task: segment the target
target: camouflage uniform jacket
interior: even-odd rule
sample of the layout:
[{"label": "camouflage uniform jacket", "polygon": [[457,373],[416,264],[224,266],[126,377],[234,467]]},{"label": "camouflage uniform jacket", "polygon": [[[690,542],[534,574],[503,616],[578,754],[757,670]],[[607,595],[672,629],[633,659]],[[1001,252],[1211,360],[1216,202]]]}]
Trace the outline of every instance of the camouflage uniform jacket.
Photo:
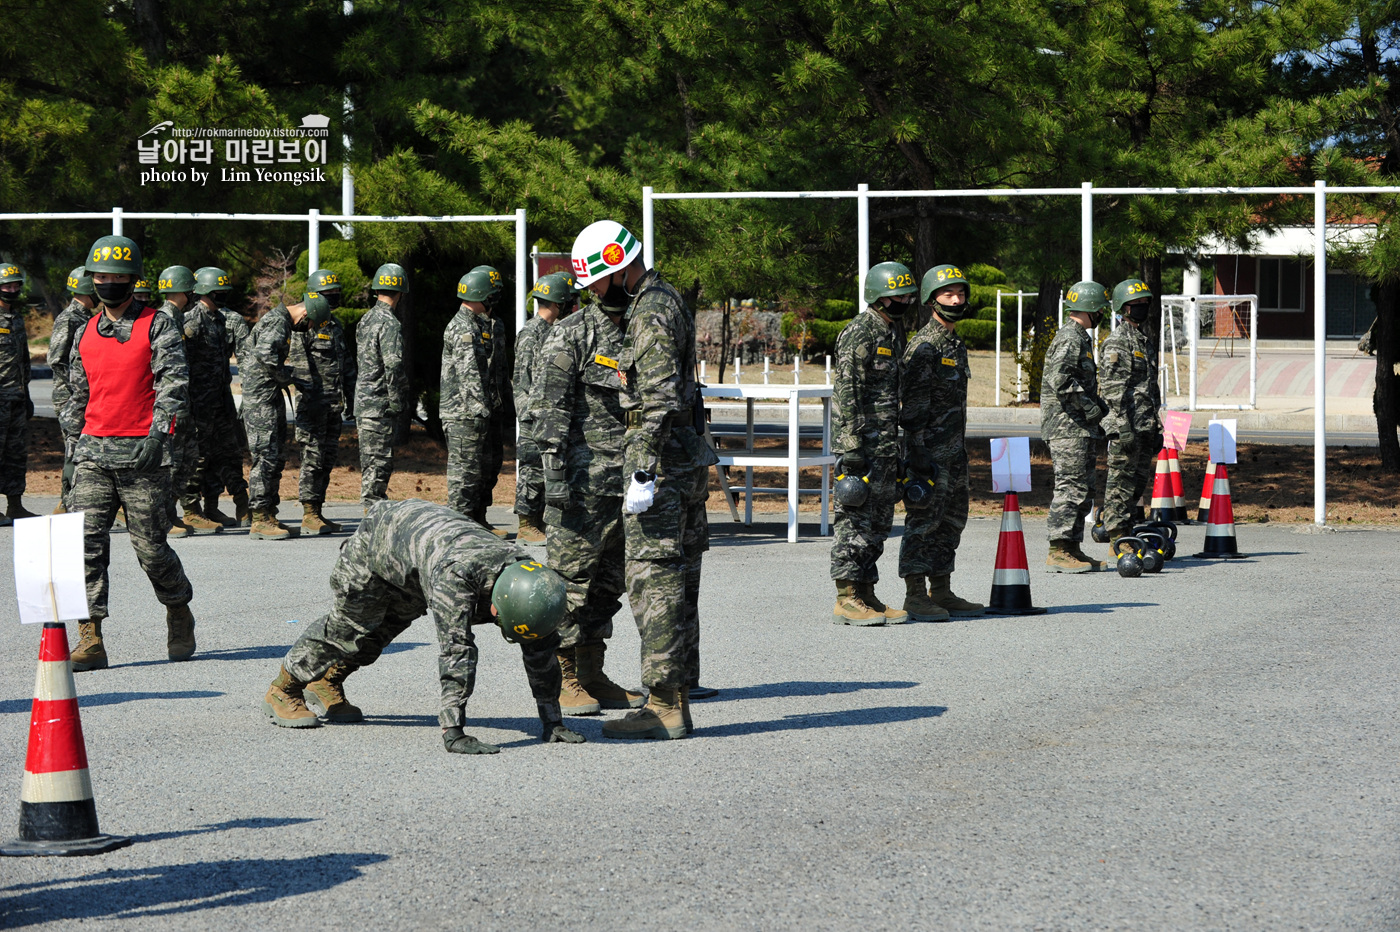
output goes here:
[{"label": "camouflage uniform jacket", "polygon": [[[173,319],[166,314],[156,313],[150,327],[151,359],[155,393],[152,423],[148,436],[164,437],[186,427],[189,419],[188,372],[182,336]],[[129,468],[134,460],[142,437],[100,437],[82,434],[89,397],[89,382],[81,356],[81,332],[75,336],[69,360],[70,397],[60,413],[60,422],[65,435],[77,436],[74,462],[91,462],[105,468]],[[97,334],[123,342],[130,339],[134,323],[144,307],[133,300],[121,318],[115,322],[104,312],[98,312]],[[169,440],[163,444],[162,465],[171,465]]]},{"label": "camouflage uniform jacket", "polygon": [[552,326],[539,354],[541,363],[531,395],[532,428],[546,468],[565,470],[571,489],[599,495],[618,496],[623,493],[622,458],[626,414],[623,405],[623,388],[618,368],[623,349],[625,332],[596,305],[589,305]]},{"label": "camouflage uniform jacket", "polygon": [[902,345],[902,335],[898,324],[888,324],[878,312],[868,308],[843,329],[837,341],[832,406],[833,453],[861,452],[867,458],[897,456]]},{"label": "camouflage uniform jacket", "polygon": [[234,358],[236,364],[241,368],[245,363],[245,357],[251,335],[251,328],[244,317],[228,308],[224,307],[219,310],[224,322],[227,350],[226,355]]},{"label": "camouflage uniform jacket", "polygon": [[505,325],[501,320],[492,317],[491,322],[491,349],[490,384],[494,390],[493,413],[498,413],[506,408],[506,399],[512,395],[512,369],[506,356]]},{"label": "camouflage uniform jacket", "polygon": [[1146,336],[1140,328],[1125,320],[1105,341],[1100,352],[1099,383],[1102,395],[1110,411],[1101,424],[1107,434],[1150,434],[1160,431],[1161,425],[1158,415],[1160,396],[1153,350]]},{"label": "camouflage uniform jacket", "polygon": [[1097,371],[1093,357],[1092,336],[1074,319],[1067,319],[1047,348],[1044,360],[1041,393],[1041,434],[1044,441],[1081,437],[1088,438],[1103,437],[1103,432],[1099,424],[1108,409],[1098,394]]},{"label": "camouflage uniform jacket", "polygon": [[190,303],[184,311],[184,324],[185,352],[189,370],[191,407],[202,418],[223,410],[225,393],[231,377],[227,349],[227,337],[222,314],[216,309],[210,309],[197,300]]},{"label": "camouflage uniform jacket", "polygon": [[444,333],[440,388],[439,416],[443,421],[490,417],[496,409],[499,393],[492,364],[492,356],[500,350],[494,345],[491,318],[463,308],[452,318]]},{"label": "camouflage uniform jacket", "polygon": [[53,403],[56,411],[61,411],[70,394],[68,365],[72,345],[93,314],[93,310],[89,309],[74,299],[55,319],[48,351],[48,362],[52,371],[53,386],[52,391]]},{"label": "camouflage uniform jacket", "polygon": [[280,304],[265,314],[252,331],[245,350],[240,358],[240,373],[244,400],[272,405],[281,389],[293,383],[294,374],[287,362],[293,340],[301,340],[303,335],[293,330],[292,319],[284,304]]},{"label": "camouflage uniform jacket", "polygon": [[379,301],[359,320],[356,327],[357,361],[354,395],[356,414],[367,417],[397,417],[409,406],[410,386],[405,366],[401,326],[387,303]]},{"label": "camouflage uniform jacket", "polygon": [[932,319],[912,339],[903,357],[901,401],[899,421],[911,450],[922,450],[924,455],[941,464],[948,462],[964,452],[968,382],[970,374],[966,345],[956,334],[945,327],[936,319]]},{"label": "camouflage uniform jacket", "polygon": [[289,353],[289,363],[300,380],[314,387],[314,403],[328,411],[343,411],[347,405],[353,406],[355,381],[357,374],[356,360],[349,352],[344,330],[339,321],[332,317],[318,328],[305,334],[303,340],[293,340]]},{"label": "camouflage uniform jacket", "polygon": [[537,314],[525,323],[516,338],[512,387],[517,414],[523,432],[533,435],[530,425],[533,419],[531,393],[542,356],[541,350],[551,329],[551,323]]},{"label": "camouflage uniform jacket", "polygon": [[31,365],[23,311],[9,309],[0,305],[0,399],[9,401],[27,399],[31,372]]}]

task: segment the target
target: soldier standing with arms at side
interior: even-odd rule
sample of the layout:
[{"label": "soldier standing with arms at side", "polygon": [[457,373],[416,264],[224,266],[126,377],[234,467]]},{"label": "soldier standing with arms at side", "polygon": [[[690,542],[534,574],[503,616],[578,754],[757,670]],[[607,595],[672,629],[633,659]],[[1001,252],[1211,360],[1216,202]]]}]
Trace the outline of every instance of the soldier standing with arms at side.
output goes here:
[{"label": "soldier standing with arms at side", "polygon": [[138,244],[123,236],[100,237],[90,249],[86,266],[104,309],[90,320],[75,341],[69,361],[70,396],[60,416],[66,433],[76,435],[72,510],[84,512],[85,573],[90,620],[79,625],[80,641],[71,658],[75,673],[109,666],[101,627],[108,617],[110,530],[118,507],[125,507],[128,532],[138,560],[166,610],[168,656],[171,661],[187,660],[195,653],[194,618],[189,608],[193,591],[177,555],[166,541],[171,495],[171,436],[188,426],[188,378],[182,338],[171,318],[135,302],[131,290],[142,269]]},{"label": "soldier standing with arms at side", "polygon": [[1101,425],[1108,440],[1103,522],[1112,543],[1110,554],[1117,557],[1117,539],[1131,534],[1139,503],[1154,475],[1154,461],[1160,442],[1162,427],[1158,412],[1161,405],[1155,350],[1143,331],[1153,295],[1145,283],[1135,278],[1120,282],[1112,292],[1112,311],[1125,315],[1122,324],[1104,341],[1100,355],[1099,387],[1109,410]]},{"label": "soldier standing with arms at side", "polygon": [[[343,326],[332,316],[309,331],[305,341],[293,341],[291,359],[293,369],[314,388],[299,400],[296,412],[296,435],[301,447],[301,468],[299,478],[299,498],[303,507],[302,533],[316,536],[339,532],[342,526],[325,518],[322,511],[332,469],[336,463],[343,422],[347,412],[353,417],[356,361],[349,351]],[[308,295],[320,295],[332,311],[341,305],[341,285],[335,271],[316,270],[308,278]]]},{"label": "soldier standing with arms at side", "polygon": [[538,444],[543,474],[548,563],[568,585],[568,613],[560,626],[561,704],[565,715],[592,715],[604,709],[632,709],[642,704],[643,697],[612,682],[603,670],[606,644],[626,586],[622,496],[626,483],[622,469],[623,442],[626,430],[619,362],[623,354],[625,305],[609,306],[593,303],[548,329],[530,393],[531,434]]},{"label": "soldier standing with arms at side", "polygon": [[487,475],[491,467],[491,419],[500,407],[500,395],[495,373],[502,347],[497,346],[485,300],[499,288],[499,275],[482,270],[467,273],[458,283],[459,308],[444,332],[439,411],[447,442],[447,506],[475,520],[501,537],[505,532],[492,528],[485,518],[495,474]]},{"label": "soldier standing with arms at side", "polygon": [[[470,271],[488,273],[493,287],[484,301],[489,322],[493,348],[490,381],[495,393],[496,405],[488,425],[483,475],[485,484],[482,493],[484,503],[489,506],[493,501],[493,494],[504,462],[504,444],[507,433],[513,431],[514,425],[506,423],[510,406],[508,396],[511,391],[512,370],[507,352],[505,324],[496,315],[504,290],[504,279],[497,269],[488,265],[479,265]],[[494,527],[486,520],[484,509],[480,521],[493,533],[504,538],[508,532]]]},{"label": "soldier standing with arms at side", "polygon": [[950,583],[957,549],[968,518],[970,491],[965,434],[969,368],[966,345],[955,333],[955,324],[967,316],[970,285],[959,268],[947,264],[929,269],[921,283],[921,299],[931,310],[930,320],[911,340],[902,361],[900,423],[905,435],[907,479],[911,483],[934,480],[930,500],[921,508],[908,504],[899,557],[900,574],[906,581],[905,611],[916,621],[940,621],[952,617],[974,617],[982,614],[985,606],[961,599],[952,592]]},{"label": "soldier standing with arms at side", "polygon": [[[48,350],[48,362],[52,372],[52,398],[55,412],[60,413],[70,394],[68,379],[68,362],[73,342],[92,316],[95,300],[92,279],[81,266],[72,270],[67,277],[67,288],[72,296],[70,303],[56,316]],[[65,433],[63,437],[65,449],[59,504],[55,509],[54,514],[66,513],[70,502],[72,450],[77,438]]]},{"label": "soldier standing with arms at side", "polygon": [[23,493],[26,489],[28,421],[33,415],[33,403],[29,395],[31,365],[21,297],[24,281],[23,274],[16,265],[6,264],[0,267],[0,494],[7,496],[7,510],[0,520],[0,526],[9,526],[15,519],[36,517],[22,505]]},{"label": "soldier standing with arms at side", "polygon": [[537,311],[516,336],[513,393],[520,427],[516,455],[517,472],[514,510],[519,519],[517,540],[536,544],[545,540],[544,513],[544,482],[532,408],[535,401],[532,394],[544,376],[544,366],[549,363],[541,350],[554,324],[572,314],[577,303],[577,294],[571,274],[560,272],[544,276],[536,283],[529,297],[537,301]]},{"label": "soldier standing with arms at side", "polygon": [[[248,485],[244,477],[244,455],[248,450],[246,430],[231,391],[232,370],[227,375],[228,385],[224,411],[217,416],[222,430],[228,431],[216,454],[216,468],[204,472],[205,516],[227,526],[249,526]],[[213,273],[216,288],[203,299],[208,306],[216,309],[223,318],[226,343],[225,359],[232,357],[241,374],[251,336],[251,328],[245,317],[226,306],[231,293],[231,276],[217,267],[205,267],[194,272],[198,283],[206,273]],[[218,511],[218,498],[224,490],[228,491],[234,503],[235,514],[232,519]]]},{"label": "soldier standing with arms at side", "polygon": [[[193,421],[198,436],[199,461],[188,486],[177,491],[185,505],[186,514],[201,513],[204,521],[226,527],[246,522],[248,511],[247,484],[243,476],[243,448],[238,438],[237,418],[230,387],[229,340],[225,314],[219,302],[230,280],[227,273],[217,267],[203,267],[193,274],[193,300],[185,306],[185,329],[187,356],[190,368]],[[218,511],[218,497],[225,488],[231,492],[237,516],[231,519]]]},{"label": "soldier standing with arms at side", "polygon": [[680,294],[654,270],[645,268],[638,239],[614,220],[601,220],[583,229],[573,244],[571,260],[577,283],[590,289],[604,307],[627,307],[628,326],[619,368],[625,389],[626,430],[621,471],[628,486],[624,497],[623,516],[628,594],[641,639],[642,681],[651,694],[645,706],[603,726],[604,737],[682,739],[692,730],[688,692],[699,644],[694,614],[687,605],[688,561],[699,554],[686,554],[686,531],[704,505],[697,478],[718,459],[696,430],[700,388],[695,378],[695,324]]},{"label": "soldier standing with arms at side", "polygon": [[1108,410],[1099,395],[1092,334],[1109,304],[1109,295],[1102,284],[1085,280],[1070,287],[1065,296],[1066,319],[1046,350],[1041,389],[1041,436],[1050,449],[1055,478],[1054,492],[1048,516],[1049,553],[1046,564],[1048,573],[1081,573],[1101,570],[1104,564],[1085,555],[1081,547],[1084,521],[1092,505],[1097,441],[1104,436],[1100,424]]},{"label": "soldier standing with arms at side", "polygon": [[835,501],[830,571],[838,592],[832,620],[836,624],[867,626],[904,623],[908,614],[884,604],[875,596],[879,559],[892,526],[894,505],[898,497],[900,367],[904,349],[904,316],[912,309],[919,287],[909,269],[899,262],[883,262],[869,269],[863,295],[869,306],[844,328],[837,340],[832,405],[833,446],[843,475],[863,478],[869,486],[865,502],[854,506]]},{"label": "soldier standing with arms at side", "polygon": [[411,389],[405,364],[401,325],[393,312],[401,296],[409,292],[405,269],[390,262],[381,266],[376,272],[370,288],[377,301],[356,325],[357,369],[355,392],[357,426],[362,484],[361,499],[366,512],[374,502],[386,499],[393,468],[393,444],[400,420],[410,408]]},{"label": "soldier standing with arms at side", "polygon": [[[210,386],[220,400],[223,387],[222,374],[210,376],[211,364],[199,340],[202,321],[198,314],[198,303],[190,303],[195,283],[193,273],[185,266],[172,266],[163,270],[157,279],[157,289],[164,300],[157,312],[170,318],[181,333],[189,376],[190,411],[182,427],[171,436],[172,490],[170,501],[171,525],[167,536],[171,538],[217,533],[222,530],[222,524],[208,519],[201,514],[198,487],[201,446],[198,410],[206,404]],[[214,357],[218,362],[222,339],[222,331],[220,323]],[[177,500],[184,508],[184,520],[176,519],[174,510]]]}]

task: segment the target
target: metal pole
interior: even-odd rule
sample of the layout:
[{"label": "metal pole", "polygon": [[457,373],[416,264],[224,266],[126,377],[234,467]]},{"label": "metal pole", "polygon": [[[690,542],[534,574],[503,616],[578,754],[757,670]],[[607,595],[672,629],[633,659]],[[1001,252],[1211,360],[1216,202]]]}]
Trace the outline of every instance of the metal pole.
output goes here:
[{"label": "metal pole", "polygon": [[1017,344],[1017,395],[1016,400],[1019,404],[1023,399],[1023,369],[1021,361],[1021,355],[1023,351],[1023,335],[1024,331],[1023,320],[1023,293],[1018,290],[1017,295],[1017,317],[1018,323],[1016,340]]},{"label": "metal pole", "polygon": [[994,406],[1000,407],[1001,340],[1001,330],[1002,292],[998,288],[996,307],[997,319],[996,323],[994,393]]},{"label": "metal pole", "polygon": [[653,187],[643,185],[642,193],[643,261],[647,268],[653,268],[655,260],[654,249]]},{"label": "metal pole", "polygon": [[[350,86],[346,85],[343,98],[342,135],[343,152],[342,165],[341,213],[347,216],[354,215],[354,181],[350,163],[351,143],[349,128],[353,105]],[[344,240],[352,240],[354,233],[353,223],[348,222],[338,226]],[[343,15],[348,16],[353,15],[354,7],[353,0],[343,0]]]},{"label": "metal pole", "polygon": [[1250,409],[1257,409],[1257,337],[1258,315],[1258,299],[1250,299]]},{"label": "metal pole", "polygon": [[1326,337],[1326,182],[1320,180],[1315,182],[1314,205],[1314,291],[1313,302],[1314,324],[1315,407],[1314,492],[1315,498],[1314,521],[1319,526],[1326,525],[1326,430],[1325,425]]},{"label": "metal pole", "polygon": [[1092,281],[1093,271],[1092,240],[1092,211],[1093,205],[1092,182],[1083,182],[1081,200],[1081,281]]},{"label": "metal pole", "polygon": [[1198,298],[1190,295],[1186,312],[1189,345],[1188,368],[1188,385],[1189,389],[1188,410],[1194,412],[1197,404],[1197,365],[1199,318]]},{"label": "metal pole", "polygon": [[858,290],[856,304],[858,310],[864,306],[864,297],[867,272],[870,266],[869,233],[869,207],[868,184],[860,183],[857,188],[858,258]]},{"label": "metal pole", "polygon": [[118,236],[123,235],[123,227],[122,208],[118,207],[112,208],[112,235]]},{"label": "metal pole", "polygon": [[308,274],[320,269],[319,252],[319,232],[320,213],[319,209],[311,209],[308,213]]},{"label": "metal pole", "polygon": [[525,311],[527,296],[527,267],[528,255],[526,243],[526,210],[522,208],[515,211],[516,258],[515,264],[516,292],[515,331],[517,335],[524,326],[526,317]]}]

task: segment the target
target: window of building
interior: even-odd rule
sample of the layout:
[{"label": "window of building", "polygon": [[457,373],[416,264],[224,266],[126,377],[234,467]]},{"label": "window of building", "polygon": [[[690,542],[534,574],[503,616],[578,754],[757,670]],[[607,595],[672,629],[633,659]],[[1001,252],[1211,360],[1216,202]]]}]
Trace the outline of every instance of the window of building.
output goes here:
[{"label": "window of building", "polygon": [[1376,308],[1371,298],[1372,283],[1355,275],[1337,272],[1327,274],[1326,312],[1326,335],[1330,337],[1347,338],[1358,337],[1366,332],[1376,318]]},{"label": "window of building", "polygon": [[1303,308],[1302,298],[1303,292],[1302,284],[1304,267],[1300,259],[1261,257],[1257,260],[1259,307],[1261,312],[1301,312]]}]

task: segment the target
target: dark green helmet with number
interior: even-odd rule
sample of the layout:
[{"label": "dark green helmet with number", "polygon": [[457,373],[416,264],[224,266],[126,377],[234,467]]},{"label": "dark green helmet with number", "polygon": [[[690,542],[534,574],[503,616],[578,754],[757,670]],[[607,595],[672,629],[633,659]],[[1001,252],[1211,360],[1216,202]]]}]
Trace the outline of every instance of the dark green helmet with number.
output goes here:
[{"label": "dark green helmet with number", "polygon": [[149,297],[152,292],[152,288],[150,282],[144,279],[141,279],[135,282],[133,289],[133,294],[140,296],[144,296]]},{"label": "dark green helmet with number", "polygon": [[488,274],[493,288],[493,293],[501,291],[503,284],[503,278],[500,272],[492,266],[486,265],[480,265],[470,270],[470,272],[484,272]]},{"label": "dark green helmet with number", "polygon": [[560,305],[567,305],[573,302],[577,297],[578,291],[574,283],[574,277],[568,272],[556,272],[541,277],[534,285],[529,297],[539,301]]},{"label": "dark green helmet with number", "polygon": [[945,306],[934,301],[934,294],[944,287],[961,284],[965,288],[967,298],[971,298],[971,283],[967,281],[959,267],[945,264],[933,267],[924,276],[920,287],[921,303],[927,305],[936,305],[935,310],[942,317],[951,322],[957,322],[971,313],[970,300],[956,306]]},{"label": "dark green helmet with number", "polygon": [[307,313],[307,318],[313,328],[318,328],[331,317],[331,305],[326,298],[317,293],[306,293],[303,303]]},{"label": "dark green helmet with number", "polygon": [[98,238],[88,251],[85,269],[89,274],[101,273],[130,275],[139,278],[142,271],[142,256],[139,246],[132,240],[124,236],[111,235]]},{"label": "dark green helmet with number", "polygon": [[67,290],[72,294],[94,296],[95,292],[93,280],[84,267],[79,266],[68,273],[66,284]]},{"label": "dark green helmet with number", "polygon": [[12,263],[0,264],[0,285],[18,282],[22,283],[24,279],[23,273],[19,267]]},{"label": "dark green helmet with number", "polygon": [[1084,281],[1073,285],[1066,291],[1064,307],[1066,311],[1080,312],[1092,315],[1101,315],[1110,305],[1108,290],[1098,282]]},{"label": "dark green helmet with number", "polygon": [[[499,274],[492,270],[477,269],[469,272],[460,279],[457,288],[456,295],[459,301],[485,302],[493,295],[499,292]],[[496,277],[493,282],[492,275]]]},{"label": "dark green helmet with number", "polygon": [[308,279],[307,290],[313,292],[318,292],[334,290],[339,291],[342,286],[338,274],[332,270],[323,269],[312,272]]},{"label": "dark green helmet with number", "polygon": [[406,272],[401,265],[394,263],[387,263],[380,266],[376,272],[370,286],[371,292],[394,292],[407,294],[410,290]]},{"label": "dark green helmet with number", "polygon": [[918,287],[910,270],[903,263],[893,262],[883,262],[872,267],[867,274],[864,290],[864,300],[867,305],[874,305],[881,296],[899,296],[918,293]]},{"label": "dark green helmet with number", "polygon": [[497,622],[504,636],[514,642],[534,641],[546,637],[556,631],[564,616],[567,605],[567,590],[564,582],[556,572],[533,560],[523,560],[504,568],[493,585],[491,601],[497,612]]},{"label": "dark green helmet with number", "polygon": [[1131,278],[1118,283],[1113,290],[1111,302],[1113,313],[1119,313],[1124,305],[1130,302],[1145,299],[1150,299],[1154,296],[1145,282],[1135,278]]},{"label": "dark green helmet with number", "polygon": [[162,294],[177,293],[189,293],[194,291],[195,285],[195,275],[187,267],[176,265],[164,269],[158,277],[157,286],[158,292]]},{"label": "dark green helmet with number", "polygon": [[200,295],[204,295],[231,290],[231,277],[222,269],[215,267],[202,267],[194,272],[194,282],[193,293]]}]

